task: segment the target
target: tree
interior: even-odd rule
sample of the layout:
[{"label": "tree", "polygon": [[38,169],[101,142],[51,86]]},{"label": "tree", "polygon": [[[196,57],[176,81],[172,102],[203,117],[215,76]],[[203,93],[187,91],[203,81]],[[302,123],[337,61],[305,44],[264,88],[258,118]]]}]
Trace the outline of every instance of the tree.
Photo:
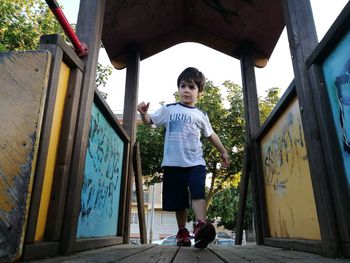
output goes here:
[{"label": "tree", "polygon": [[213,128],[218,134],[223,144],[226,148],[230,156],[231,162],[230,166],[226,169],[221,169],[219,165],[221,159],[220,155],[208,140],[203,140],[203,148],[208,171],[211,175],[211,184],[208,190],[207,197],[208,203],[207,208],[210,206],[212,198],[219,192],[228,187],[237,187],[240,180],[240,175],[243,152],[244,136],[244,116],[243,97],[241,89],[239,86],[229,81],[225,81],[222,88],[226,89],[228,95],[225,99],[229,102],[229,109],[225,108],[219,87],[213,85],[212,81],[208,81],[205,87],[205,92],[198,102],[197,106],[208,113]]},{"label": "tree", "polygon": [[[2,0],[0,3],[0,52],[6,51],[25,50],[33,50],[38,49],[40,36],[46,34],[60,34],[65,37],[63,31],[48,7],[42,0]],[[97,68],[96,83],[97,87],[105,85],[108,78],[112,72],[112,68],[109,66],[104,66],[98,62]]]},{"label": "tree", "polygon": [[260,118],[260,122],[263,123],[267,118],[279,100],[280,98],[280,89],[276,87],[272,87],[266,91],[266,96],[264,97],[259,97],[259,102]]},{"label": "tree", "polygon": [[142,163],[142,175],[146,177],[145,183],[147,186],[162,181],[162,172],[161,163],[163,155],[163,141],[164,133],[163,128],[151,128],[143,124],[137,125],[137,139],[140,143],[140,151]]}]

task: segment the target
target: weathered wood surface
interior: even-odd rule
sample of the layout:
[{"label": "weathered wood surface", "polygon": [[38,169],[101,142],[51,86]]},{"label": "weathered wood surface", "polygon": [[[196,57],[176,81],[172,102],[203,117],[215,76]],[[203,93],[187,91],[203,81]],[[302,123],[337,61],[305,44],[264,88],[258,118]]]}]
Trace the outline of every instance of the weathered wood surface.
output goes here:
[{"label": "weathered wood surface", "polygon": [[31,195],[41,127],[48,80],[51,57],[47,51],[30,51],[26,52],[4,52],[0,54],[0,262],[7,260],[13,260],[20,256],[22,249],[30,199]]},{"label": "weathered wood surface", "polygon": [[273,247],[252,245],[228,247],[210,246],[206,249],[197,249],[193,247],[162,246],[158,245],[127,245],[125,244],[106,248],[78,253],[71,256],[59,257],[33,261],[33,263],[41,263],[76,262],[80,263],[87,262],[121,262],[125,263],[130,262],[135,263],[146,262],[144,263],[160,262],[164,263],[169,262],[185,263],[202,262],[217,262],[240,263],[251,262],[268,263],[272,262],[289,263],[330,263],[334,262],[341,263],[350,262],[350,259],[331,258],[327,258],[320,255]]}]

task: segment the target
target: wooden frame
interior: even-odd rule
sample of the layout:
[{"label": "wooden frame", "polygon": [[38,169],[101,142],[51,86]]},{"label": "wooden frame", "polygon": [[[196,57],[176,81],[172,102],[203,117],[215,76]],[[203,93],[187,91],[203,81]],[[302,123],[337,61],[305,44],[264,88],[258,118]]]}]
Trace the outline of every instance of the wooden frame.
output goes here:
[{"label": "wooden frame", "polygon": [[[262,126],[259,130],[254,140],[259,143],[262,139],[273,126],[280,117],[285,111],[290,104],[297,95],[297,93],[294,80],[293,80],[287,89]],[[316,240],[306,240],[298,239],[280,238],[270,237],[269,234],[264,236],[263,244],[267,245],[305,251],[315,253],[322,253],[322,241]]]},{"label": "wooden frame", "polygon": [[84,68],[84,73],[82,79],[82,85],[78,110],[76,127],[73,145],[71,163],[71,168],[69,172],[69,188],[67,194],[67,199],[71,203],[66,208],[64,216],[62,234],[61,251],[65,254],[69,254],[74,252],[76,241],[77,222],[79,214],[80,202],[80,195],[83,183],[85,159],[86,155],[86,147],[90,125],[92,105],[94,98],[96,69],[100,44],[105,6],[105,1],[86,0],[80,2],[79,12],[76,30],[78,38],[89,47],[88,56],[83,58]]},{"label": "wooden frame", "polygon": [[[26,241],[24,257],[38,257],[56,254],[59,249],[59,241],[63,217],[68,176],[71,155],[72,141],[74,137],[77,109],[81,85],[81,79],[84,66],[82,62],[68,45],[64,41],[60,35],[46,35],[41,37],[40,42],[40,47],[51,52],[53,59],[52,59],[48,93],[46,101],[42,130],[42,135],[40,142],[35,178],[26,235]],[[61,63],[65,63],[71,70],[67,90],[67,95],[65,101],[65,106],[62,123],[62,127],[58,146],[57,159],[55,167],[53,186],[51,192],[51,197],[46,226],[44,242],[39,242],[31,245],[35,240],[35,234],[37,230],[37,222],[45,173],[45,169],[53,120],[53,108],[54,110],[58,86]],[[45,243],[45,249],[41,249],[42,245],[41,243]]]},{"label": "wooden frame", "polygon": [[[99,92],[95,89],[94,102],[95,104],[121,140],[122,140],[124,144],[123,161],[121,175],[120,202],[118,217],[117,236],[77,239],[74,232],[74,236],[72,236],[72,240],[69,241],[72,245],[72,250],[73,252],[84,250],[106,246],[109,246],[123,243],[123,236],[121,235],[122,231],[121,227],[125,211],[124,203],[127,198],[126,193],[126,176],[128,172],[128,168],[130,147],[130,138],[126,133],[124,129],[119,123],[116,117],[106,103]],[[80,200],[81,196],[81,190],[75,192],[74,198]],[[80,205],[72,208],[75,212],[79,216]],[[70,221],[76,223],[72,228],[77,229],[78,221],[76,217],[75,219]],[[63,239],[62,242],[68,242]],[[68,188],[72,188],[71,184]]]},{"label": "wooden frame", "polygon": [[350,190],[348,186],[349,182],[346,179],[346,174],[342,158],[342,153],[337,138],[337,133],[331,105],[329,95],[327,91],[326,82],[322,70],[322,66],[332,52],[338,45],[343,38],[350,32],[348,26],[350,22],[350,3],[348,3],[335,21],[332,26],[322,40],[315,49],[306,62],[309,71],[314,71],[315,75],[313,81],[311,81],[314,92],[315,108],[318,113],[318,121],[320,124],[320,131],[322,138],[323,153],[324,153],[330,182],[329,185],[331,192],[336,220],[338,226],[342,253],[347,256],[350,256],[350,227],[349,223],[350,219],[349,203],[350,197]]}]

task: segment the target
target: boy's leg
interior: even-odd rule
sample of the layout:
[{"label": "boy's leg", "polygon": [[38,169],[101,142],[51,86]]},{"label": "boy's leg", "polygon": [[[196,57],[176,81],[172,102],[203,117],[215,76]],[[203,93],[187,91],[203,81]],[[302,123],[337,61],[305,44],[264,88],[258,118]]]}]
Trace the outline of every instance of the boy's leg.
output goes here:
[{"label": "boy's leg", "polygon": [[189,234],[189,232],[186,228],[187,214],[187,209],[183,210],[176,211],[176,217],[179,230],[176,237],[176,241],[178,246],[191,246],[191,242]]},{"label": "boy's leg", "polygon": [[184,227],[186,226],[187,218],[187,209],[183,209],[185,210],[176,211],[176,215],[177,223],[179,228]]},{"label": "boy's leg", "polygon": [[200,248],[205,248],[211,242],[215,239],[216,232],[215,229],[211,223],[206,222],[206,209],[205,190],[205,186],[206,170],[205,166],[195,166],[192,174],[189,178],[189,186],[191,194],[192,200],[192,207],[195,213],[196,221],[194,228],[195,240],[195,247]]},{"label": "boy's leg", "polygon": [[206,219],[206,200],[204,199],[193,199],[192,202],[192,207],[195,215],[196,221],[200,220],[205,221]]}]

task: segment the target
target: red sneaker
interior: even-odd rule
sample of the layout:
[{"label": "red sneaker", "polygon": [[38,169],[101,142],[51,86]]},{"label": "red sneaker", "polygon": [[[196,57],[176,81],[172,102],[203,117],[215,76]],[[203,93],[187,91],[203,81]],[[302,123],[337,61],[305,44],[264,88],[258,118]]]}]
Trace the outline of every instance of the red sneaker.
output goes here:
[{"label": "red sneaker", "polygon": [[176,237],[176,241],[178,246],[191,246],[191,242],[189,232],[186,228],[180,228],[178,232]]},{"label": "red sneaker", "polygon": [[216,233],[215,229],[212,224],[207,222],[202,221],[198,221],[194,228],[195,240],[195,245],[193,245],[197,248],[206,248],[208,244],[214,240],[216,235]]}]

